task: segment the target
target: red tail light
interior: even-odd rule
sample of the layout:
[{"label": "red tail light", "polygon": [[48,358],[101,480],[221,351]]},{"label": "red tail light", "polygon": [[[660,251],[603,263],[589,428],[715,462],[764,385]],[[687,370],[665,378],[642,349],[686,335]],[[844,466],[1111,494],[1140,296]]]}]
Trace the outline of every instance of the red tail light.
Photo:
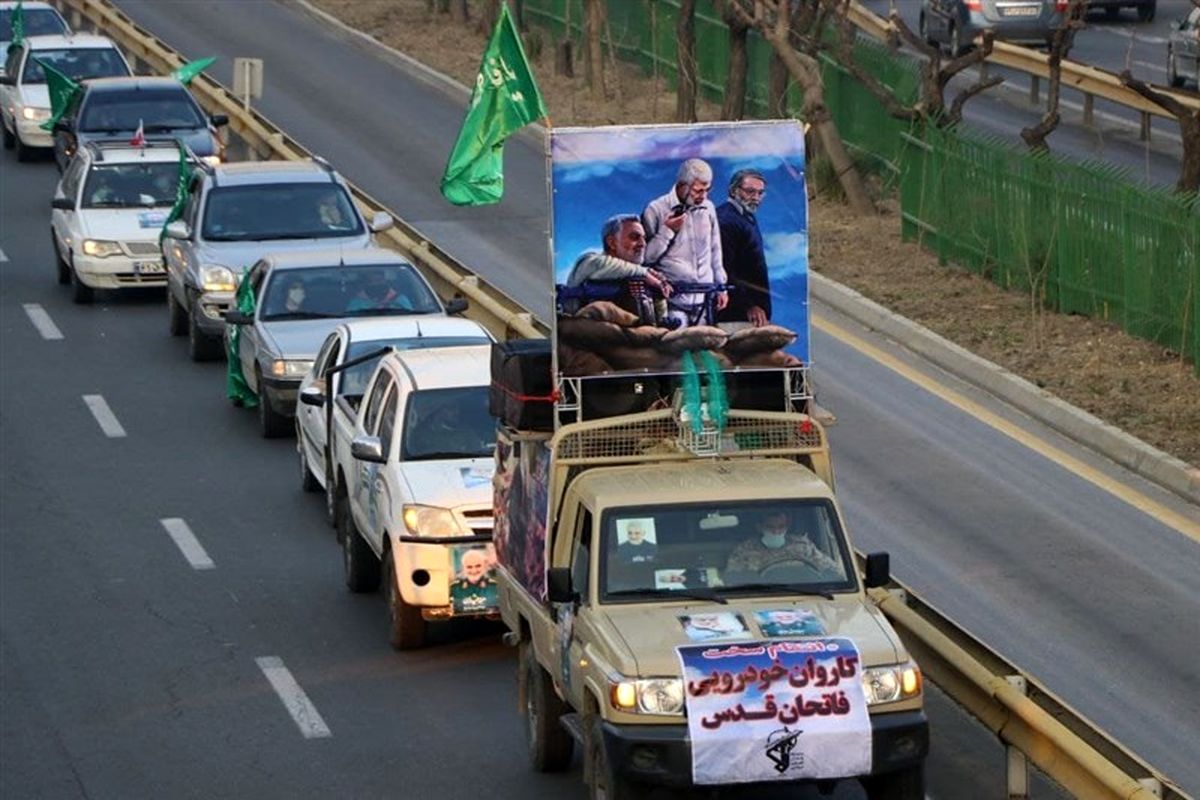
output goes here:
[{"label": "red tail light", "polygon": [[1056,0],[1055,7],[1056,5],[1056,11],[1060,13],[1064,13],[1068,11],[1069,5],[1069,0]]},{"label": "red tail light", "polygon": [[981,12],[982,10],[982,0],[966,0],[966,7],[968,11]]}]

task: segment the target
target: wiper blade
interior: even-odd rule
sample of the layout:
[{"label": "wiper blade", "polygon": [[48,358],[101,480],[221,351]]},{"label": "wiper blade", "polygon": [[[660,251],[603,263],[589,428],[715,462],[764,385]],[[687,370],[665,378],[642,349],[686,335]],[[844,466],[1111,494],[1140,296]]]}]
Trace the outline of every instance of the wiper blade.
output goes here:
[{"label": "wiper blade", "polygon": [[429,310],[417,310],[407,309],[385,308],[378,309],[374,308],[364,308],[362,309],[356,309],[347,312],[347,316],[400,316],[423,315],[433,312]]},{"label": "wiper blade", "polygon": [[728,591],[740,591],[744,590],[755,591],[761,591],[765,590],[780,593],[821,597],[828,600],[833,600],[834,596],[829,590],[819,587],[814,587],[808,584],[769,583],[762,582],[731,585],[724,588]]},{"label": "wiper blade", "polygon": [[683,597],[713,602],[726,605],[729,601],[713,588],[695,588],[667,589],[635,589],[612,591],[606,593],[608,597],[633,596],[664,597]]},{"label": "wiper blade", "polygon": [[410,456],[403,460],[409,461],[430,460],[443,460],[456,459],[479,458],[491,457],[492,453],[487,453],[452,451],[437,451],[439,452],[423,453]]}]

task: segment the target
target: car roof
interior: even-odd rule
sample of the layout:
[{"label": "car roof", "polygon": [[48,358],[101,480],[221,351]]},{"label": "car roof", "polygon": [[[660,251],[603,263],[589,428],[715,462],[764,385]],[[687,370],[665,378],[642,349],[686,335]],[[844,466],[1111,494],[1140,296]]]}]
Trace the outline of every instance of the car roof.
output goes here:
[{"label": "car roof", "polygon": [[114,77],[104,77],[89,79],[84,82],[86,90],[90,93],[122,90],[129,89],[153,90],[173,89],[190,94],[185,86],[176,79],[169,76],[118,76]]},{"label": "car roof", "polygon": [[210,170],[218,187],[275,183],[336,182],[336,174],[331,169],[313,161],[260,161],[258,162],[229,162],[214,166]]},{"label": "car roof", "polygon": [[93,159],[93,163],[104,164],[111,164],[145,162],[177,162],[179,158],[179,149],[173,142],[166,146],[153,146],[158,143],[148,142],[146,147],[132,145],[123,140],[110,142],[92,141],[81,152],[86,152],[94,149],[98,150],[101,157]]},{"label": "car roof", "polygon": [[581,474],[574,485],[582,498],[593,506],[681,504],[701,501],[714,502],[779,498],[796,499],[832,499],[833,493],[815,473],[793,460],[760,459],[708,460],[704,459],[681,462],[660,462],[611,467],[605,470],[590,470]]},{"label": "car roof", "polygon": [[422,316],[407,318],[369,318],[343,323],[340,327],[345,337],[352,343],[382,341],[405,338],[434,337],[477,336],[491,338],[486,329],[477,322],[460,317],[444,316]]},{"label": "car roof", "polygon": [[[47,10],[45,9],[55,10],[53,6],[47,2],[42,2],[38,0],[32,0],[29,2],[23,2],[23,10]],[[20,0],[4,0],[0,2],[0,10],[14,10]]]},{"label": "car roof", "polygon": [[373,247],[363,248],[343,248],[332,247],[316,250],[306,250],[268,254],[263,259],[267,264],[269,270],[323,268],[340,265],[351,267],[374,265],[401,265],[412,266],[410,262],[394,251],[389,249]]},{"label": "car roof", "polygon": [[491,345],[481,345],[464,346],[405,351],[386,355],[380,362],[380,369],[387,365],[393,371],[406,375],[411,386],[417,390],[478,386],[490,385],[490,363]]},{"label": "car roof", "polygon": [[115,42],[106,36],[82,33],[69,34],[71,35],[51,34],[24,37],[24,43],[27,48],[32,50],[85,49],[110,48],[117,49]]}]

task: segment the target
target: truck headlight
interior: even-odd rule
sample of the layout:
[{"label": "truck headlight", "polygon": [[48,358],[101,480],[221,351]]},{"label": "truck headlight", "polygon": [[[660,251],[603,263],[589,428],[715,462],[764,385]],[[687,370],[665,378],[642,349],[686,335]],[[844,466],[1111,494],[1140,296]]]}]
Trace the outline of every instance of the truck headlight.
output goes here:
[{"label": "truck headlight", "polygon": [[209,292],[236,291],[237,285],[237,278],[229,268],[217,265],[207,265],[200,268],[200,279],[202,291]]},{"label": "truck headlight", "polygon": [[271,374],[277,377],[303,378],[312,367],[314,362],[311,360],[274,360],[271,366]]},{"label": "truck headlight", "polygon": [[917,696],[921,693],[922,680],[919,668],[911,662],[891,666],[867,668],[863,672],[862,681],[868,705],[873,705],[897,701]]},{"label": "truck headlight", "polygon": [[43,121],[49,119],[51,115],[50,109],[44,108],[40,108],[29,106],[23,106],[21,114],[25,120],[34,121]]},{"label": "truck headlight", "polygon": [[119,243],[114,241],[102,240],[84,239],[82,248],[85,255],[101,258],[117,255],[122,253]]},{"label": "truck headlight", "polygon": [[683,714],[684,696],[683,682],[677,678],[652,678],[648,679],[621,680],[610,684],[610,699],[614,707],[624,712],[674,716]]},{"label": "truck headlight", "polygon": [[464,535],[472,533],[463,528],[450,510],[444,508],[412,504],[404,504],[402,514],[403,522],[409,533],[414,536],[435,537],[451,537]]}]

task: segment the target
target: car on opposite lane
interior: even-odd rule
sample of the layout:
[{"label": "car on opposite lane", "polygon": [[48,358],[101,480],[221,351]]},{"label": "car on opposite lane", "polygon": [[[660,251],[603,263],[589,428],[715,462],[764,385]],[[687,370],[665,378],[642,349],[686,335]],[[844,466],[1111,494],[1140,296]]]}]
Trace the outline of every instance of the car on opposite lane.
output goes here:
[{"label": "car on opposite lane", "polygon": [[55,157],[60,169],[64,169],[77,148],[88,141],[107,139],[130,140],[140,128],[147,139],[179,140],[197,156],[214,163],[222,160],[225,148],[216,128],[228,124],[228,116],[221,114],[207,115],[186,87],[176,79],[169,77],[124,77],[92,79],[83,83],[82,90],[74,94],[52,132]]},{"label": "car on opposite lane", "polygon": [[[331,472],[331,455],[328,450],[328,416],[332,410],[331,404],[340,402],[356,408],[384,350],[399,352],[410,350],[490,344],[493,340],[489,332],[479,323],[459,317],[436,317],[369,318],[347,321],[338,325],[321,346],[312,369],[307,372],[300,385],[296,417],[297,447],[300,461],[302,486],[305,491],[326,490],[328,522],[334,524]],[[348,362],[357,362],[343,369],[339,368]]]},{"label": "car on opposite lane", "polygon": [[[44,35],[67,35],[71,33],[70,27],[58,11],[48,3],[36,1],[19,3],[13,0],[3,0],[0,4],[0,58],[7,53],[12,40],[12,27],[14,14],[18,5],[22,6],[22,16],[23,36],[28,37]],[[0,65],[0,75],[5,74],[5,66]]]},{"label": "car on opposite lane", "polygon": [[145,286],[165,286],[166,277],[159,245],[159,235],[175,198],[179,157],[176,146],[166,145],[138,147],[123,143],[91,143],[79,150],[57,185],[52,203],[51,224],[59,284],[71,284],[75,303],[92,303],[95,290]]},{"label": "car on opposite lane", "polygon": [[1174,87],[1183,87],[1190,78],[1200,91],[1200,7],[1196,7],[1183,19],[1173,24],[1168,43],[1168,59],[1167,70],[1169,84]]},{"label": "car on opposite lane", "polygon": [[1118,18],[1122,10],[1128,8],[1136,11],[1139,21],[1144,22],[1152,22],[1156,14],[1157,8],[1157,0],[1089,0],[1088,11],[1103,10],[1110,21]]},{"label": "car on opposite lane", "polygon": [[230,307],[238,284],[246,269],[267,254],[338,247],[348,252],[373,245],[373,233],[387,229],[394,222],[388,213],[376,213],[368,226],[353,201],[345,183],[326,161],[270,161],[201,165],[190,178],[180,218],[166,225],[162,248],[168,275],[169,328],[172,335],[189,335],[189,354],[196,362],[221,358],[226,312]]},{"label": "car on opposite lane", "polygon": [[102,77],[132,75],[129,64],[117,46],[107,37],[82,34],[64,36],[60,35],[31,36],[9,50],[5,59],[6,73],[0,77],[0,121],[3,127],[3,142],[5,149],[16,149],[18,160],[28,161],[37,149],[50,149],[53,145],[52,134],[40,126],[51,118],[51,105],[47,81],[41,61],[75,81],[82,81]]},{"label": "car on opposite lane", "polygon": [[970,49],[975,38],[986,31],[992,32],[998,39],[1024,44],[1045,45],[1056,30],[1062,26],[1068,6],[1068,0],[921,0],[919,23],[920,35],[927,43],[946,47],[953,57]]},{"label": "car on opposite lane", "polygon": [[[339,321],[362,317],[382,318],[444,316],[447,309],[415,268],[395,252],[377,247],[357,250],[328,249],[267,255],[255,264],[245,277],[255,302],[252,315],[234,309],[226,313],[227,349],[238,361],[237,367],[251,390],[257,395],[261,427],[264,437],[282,436],[292,430],[298,389],[305,374],[310,371],[320,345]],[[461,309],[461,301],[449,310]]]}]

